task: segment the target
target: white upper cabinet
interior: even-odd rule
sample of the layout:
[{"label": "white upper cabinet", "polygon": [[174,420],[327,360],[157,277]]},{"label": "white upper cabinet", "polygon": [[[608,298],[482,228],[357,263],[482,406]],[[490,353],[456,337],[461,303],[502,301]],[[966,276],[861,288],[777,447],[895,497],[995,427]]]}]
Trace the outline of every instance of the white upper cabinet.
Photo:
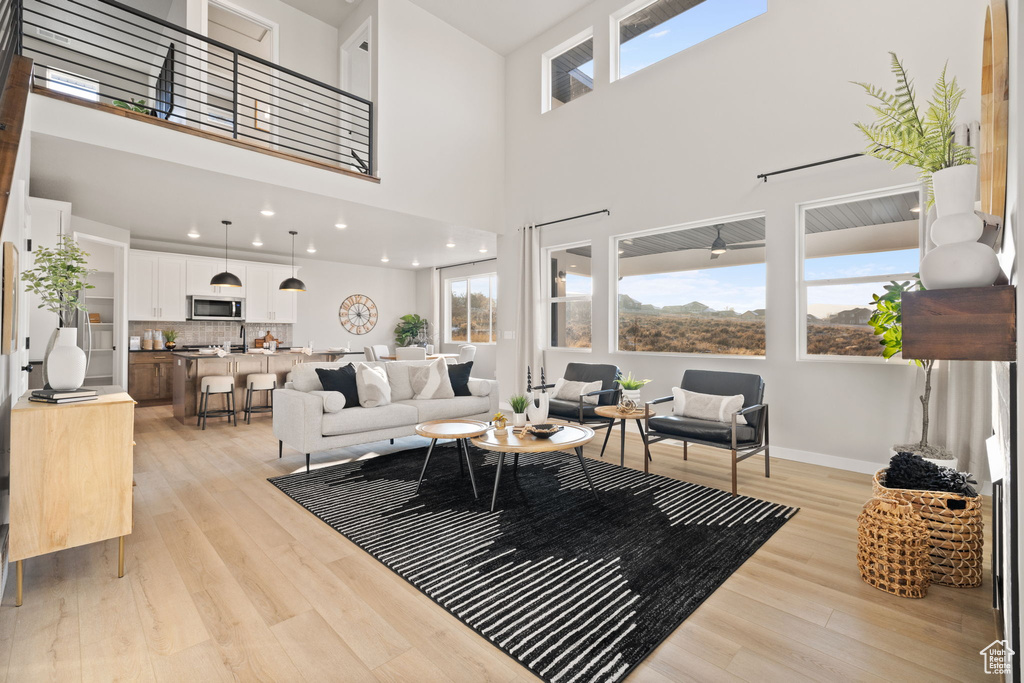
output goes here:
[{"label": "white upper cabinet", "polygon": [[296,294],[292,292],[284,292],[279,289],[280,282],[292,275],[289,268],[265,265],[247,265],[246,270],[247,287],[246,304],[246,322],[263,323],[294,323],[296,319]]},{"label": "white upper cabinet", "polygon": [[239,277],[243,284],[242,288],[226,287],[218,287],[210,284],[213,277],[224,270],[224,261],[220,259],[211,259],[195,257],[186,257],[187,262],[186,273],[186,290],[188,296],[209,296],[242,298],[246,296],[246,288],[248,281],[246,273],[247,267],[243,262],[233,261],[228,262],[229,271]]},{"label": "white upper cabinet", "polygon": [[274,317],[273,321],[279,323],[294,323],[297,319],[297,293],[290,291],[283,291],[279,289],[280,283],[286,279],[292,277],[292,272],[291,268],[274,267],[270,283]]},{"label": "white upper cabinet", "polygon": [[132,320],[183,322],[186,318],[186,259],[181,256],[161,254],[131,250],[129,256],[128,279],[128,317]]},{"label": "white upper cabinet", "polygon": [[155,320],[157,315],[156,293],[157,281],[157,255],[132,250],[129,257],[128,272],[128,316],[130,320]]}]

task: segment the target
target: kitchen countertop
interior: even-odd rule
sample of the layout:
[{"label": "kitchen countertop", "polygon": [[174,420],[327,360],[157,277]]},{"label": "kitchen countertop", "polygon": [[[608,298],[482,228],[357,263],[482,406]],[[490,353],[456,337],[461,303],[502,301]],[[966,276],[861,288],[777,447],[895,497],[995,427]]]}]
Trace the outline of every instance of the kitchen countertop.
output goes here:
[{"label": "kitchen countertop", "polygon": [[[202,354],[196,351],[175,351],[174,355],[181,357],[192,359],[203,358],[221,358],[245,356],[284,356],[301,357],[305,355],[297,352],[285,351],[279,351],[272,354],[268,354],[257,351],[252,351],[245,353],[238,351],[220,356],[213,354]],[[351,351],[347,352],[339,351],[333,351],[325,350],[314,350],[312,355],[363,355],[363,351]]]}]

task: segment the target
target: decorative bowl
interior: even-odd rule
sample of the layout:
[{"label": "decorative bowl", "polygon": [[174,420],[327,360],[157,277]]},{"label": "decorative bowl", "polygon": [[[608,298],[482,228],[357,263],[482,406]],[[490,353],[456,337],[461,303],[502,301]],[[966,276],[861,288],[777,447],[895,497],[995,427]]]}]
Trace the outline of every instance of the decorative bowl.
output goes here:
[{"label": "decorative bowl", "polygon": [[563,427],[559,425],[549,424],[536,424],[531,427],[531,433],[538,438],[543,439],[549,438],[563,429]]}]

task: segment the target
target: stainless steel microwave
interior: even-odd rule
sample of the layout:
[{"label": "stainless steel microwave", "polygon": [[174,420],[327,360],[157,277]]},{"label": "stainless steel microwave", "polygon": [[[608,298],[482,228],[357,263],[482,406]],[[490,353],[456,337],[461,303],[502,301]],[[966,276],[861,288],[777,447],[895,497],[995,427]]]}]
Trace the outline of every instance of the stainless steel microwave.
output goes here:
[{"label": "stainless steel microwave", "polygon": [[187,319],[197,321],[207,320],[218,321],[244,321],[244,299],[224,297],[191,296],[187,297]]}]

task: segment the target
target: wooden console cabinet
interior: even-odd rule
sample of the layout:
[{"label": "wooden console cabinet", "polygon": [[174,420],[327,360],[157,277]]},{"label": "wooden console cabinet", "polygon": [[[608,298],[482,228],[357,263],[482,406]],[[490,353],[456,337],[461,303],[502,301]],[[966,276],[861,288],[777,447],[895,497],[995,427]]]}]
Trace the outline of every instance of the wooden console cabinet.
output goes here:
[{"label": "wooden console cabinet", "polygon": [[124,574],[124,537],[132,532],[133,434],[135,400],[118,387],[107,387],[95,401],[57,405],[30,402],[26,393],[11,410],[9,560],[17,563],[16,605],[22,602],[22,560],[53,552],[119,537],[118,577]]}]

